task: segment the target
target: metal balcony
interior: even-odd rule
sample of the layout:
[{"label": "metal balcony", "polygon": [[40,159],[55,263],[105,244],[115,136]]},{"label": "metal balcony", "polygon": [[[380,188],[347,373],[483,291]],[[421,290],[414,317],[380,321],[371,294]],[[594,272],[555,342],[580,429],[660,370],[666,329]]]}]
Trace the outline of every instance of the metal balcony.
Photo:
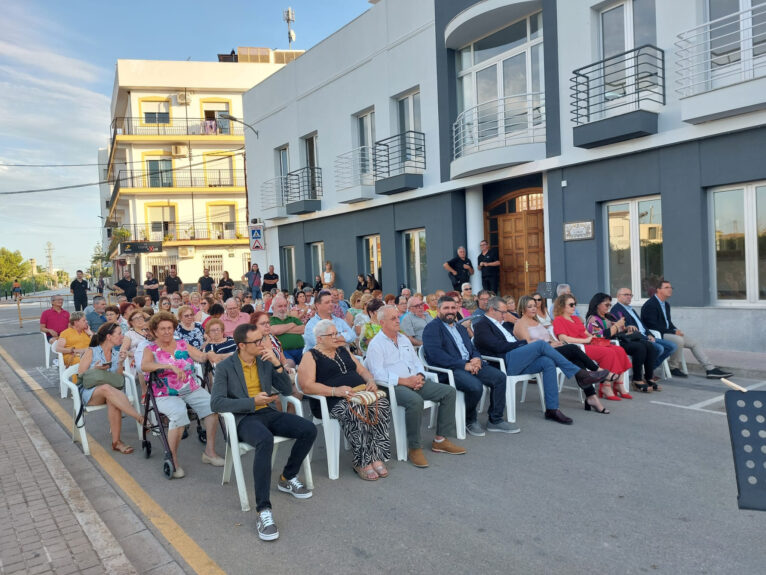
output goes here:
[{"label": "metal balcony", "polygon": [[190,242],[202,240],[240,240],[247,241],[247,221],[234,221],[218,222],[206,221],[191,223],[161,222],[152,222],[124,225],[117,228],[113,232],[113,236],[116,230],[126,230],[120,233],[121,241],[151,241],[174,242]]},{"label": "metal balcony", "polygon": [[574,146],[586,148],[596,147],[657,133],[658,111],[665,103],[665,63],[663,50],[651,45],[644,45],[575,70],[571,79],[571,100],[572,120],[574,124]]},{"label": "metal balcony", "polygon": [[231,136],[244,136],[244,126],[222,118],[213,119],[176,117],[172,118],[166,113],[157,113],[152,115],[148,114],[143,117],[117,117],[112,121],[112,135],[170,136],[182,136],[197,135],[218,136],[222,135]]},{"label": "metal balcony", "polygon": [[303,214],[317,211],[321,209],[322,187],[322,170],[318,167],[304,167],[287,174],[287,189],[284,197],[286,212],[291,215]]},{"label": "metal balcony", "polygon": [[281,219],[287,217],[284,199],[287,193],[287,176],[281,176],[264,181],[261,185],[260,194],[260,207],[262,211],[259,215],[264,219]]},{"label": "metal balcony", "polygon": [[376,193],[387,195],[423,187],[423,174],[426,168],[425,134],[421,132],[408,131],[376,142],[373,159],[375,186]]},{"label": "metal balcony", "polygon": [[545,158],[546,125],[544,93],[537,92],[517,95],[486,102],[466,110],[459,114],[453,126],[453,146],[454,160],[451,165],[451,178],[462,177],[513,165]]},{"label": "metal balcony", "polygon": [[352,203],[374,198],[375,192],[375,185],[373,169],[373,147],[363,146],[340,155],[335,158],[335,180],[336,200],[341,203]]},{"label": "metal balcony", "polygon": [[679,34],[675,47],[677,70],[676,91],[681,99],[683,120],[692,123],[699,123],[766,108],[766,3],[710,21]]}]

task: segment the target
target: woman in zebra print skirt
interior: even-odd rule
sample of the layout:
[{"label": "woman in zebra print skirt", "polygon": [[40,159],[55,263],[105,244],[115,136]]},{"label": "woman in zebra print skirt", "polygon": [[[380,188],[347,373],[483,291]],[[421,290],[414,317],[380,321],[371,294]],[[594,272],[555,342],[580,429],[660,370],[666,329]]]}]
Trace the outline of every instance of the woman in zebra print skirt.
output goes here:
[{"label": "woman in zebra print skirt", "polygon": [[[313,329],[317,344],[303,358],[297,372],[302,390],[306,394],[326,396],[331,417],[337,419],[344,434],[352,447],[354,471],[364,480],[373,481],[389,475],[383,462],[390,459],[390,440],[389,436],[390,414],[390,405],[387,398],[379,398],[376,406],[366,407],[350,403],[345,398],[352,393],[352,387],[365,384],[367,391],[377,391],[372,374],[346,349],[344,340],[332,320],[320,320]],[[319,401],[309,397],[311,410],[315,417],[321,417]]]}]

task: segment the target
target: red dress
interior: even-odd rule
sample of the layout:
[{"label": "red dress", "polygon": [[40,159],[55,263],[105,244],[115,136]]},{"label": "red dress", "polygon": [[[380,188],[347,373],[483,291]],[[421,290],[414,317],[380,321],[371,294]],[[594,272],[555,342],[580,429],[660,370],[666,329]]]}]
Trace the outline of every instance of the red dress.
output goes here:
[{"label": "red dress", "polygon": [[[606,369],[613,373],[621,374],[631,368],[632,364],[624,349],[617,345],[603,346],[584,344],[585,352],[587,356],[595,361],[602,369]],[[556,336],[563,335],[576,338],[584,339],[590,335],[579,317],[573,315],[570,322],[562,316],[558,316],[553,321],[554,332]]]}]

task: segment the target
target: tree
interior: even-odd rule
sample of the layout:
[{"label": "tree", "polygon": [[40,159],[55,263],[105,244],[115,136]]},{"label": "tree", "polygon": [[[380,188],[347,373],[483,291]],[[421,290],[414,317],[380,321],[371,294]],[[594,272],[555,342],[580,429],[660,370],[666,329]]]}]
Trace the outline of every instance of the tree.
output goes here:
[{"label": "tree", "polygon": [[19,251],[12,252],[4,247],[0,247],[0,283],[12,282],[14,279],[26,277],[29,273],[30,269],[29,263],[25,261]]},{"label": "tree", "polygon": [[105,275],[105,266],[110,262],[108,255],[103,250],[101,244],[96,244],[91,257],[91,261],[90,272],[93,278],[98,278]]}]

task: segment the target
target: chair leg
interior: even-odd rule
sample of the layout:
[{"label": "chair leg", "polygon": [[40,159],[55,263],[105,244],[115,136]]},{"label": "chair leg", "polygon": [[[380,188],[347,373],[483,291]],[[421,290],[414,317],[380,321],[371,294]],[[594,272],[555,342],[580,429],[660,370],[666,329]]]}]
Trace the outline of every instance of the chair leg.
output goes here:
[{"label": "chair leg", "polygon": [[537,382],[537,383],[542,410],[544,414],[546,409],[544,394],[544,388],[542,384],[542,377],[538,373],[534,378]]},{"label": "chair leg", "polygon": [[438,412],[437,411],[439,407],[439,404],[435,404],[431,409],[430,418],[429,422],[428,429],[432,429],[435,428],[437,421],[437,416]]},{"label": "chair leg", "polygon": [[327,457],[328,477],[333,480],[339,479],[339,461],[340,439],[340,425],[335,421],[331,421],[324,424],[324,431]]},{"label": "chair leg", "polygon": [[397,460],[402,461],[407,461],[406,423],[405,416],[405,409],[402,407],[397,407],[395,412],[392,417],[395,436],[395,442],[397,454]]},{"label": "chair leg", "polygon": [[516,420],[516,388],[517,380],[512,378],[508,378],[506,386],[506,405],[507,421],[514,424]]},{"label": "chair leg", "polygon": [[672,379],[672,375],[670,371],[669,365],[667,359],[665,359],[662,364],[662,368],[663,374],[664,379],[668,380]]},{"label": "chair leg", "polygon": [[231,448],[228,442],[226,442],[226,446],[222,479],[222,485],[229,483],[230,481],[232,466],[233,462],[232,461]]},{"label": "chair leg", "polygon": [[304,475],[305,484],[308,489],[313,490],[314,488],[313,476],[311,467],[310,458],[310,453],[304,460],[302,464]]},{"label": "chair leg", "polygon": [[528,380],[524,379],[522,386],[522,390],[521,394],[520,403],[524,403],[526,398],[527,388],[528,384]]},{"label": "chair leg", "polygon": [[455,416],[456,422],[457,438],[461,440],[466,440],[466,411],[464,393],[458,390],[455,405],[456,412]]},{"label": "chair leg", "polygon": [[249,511],[250,507],[246,484],[244,479],[244,475],[239,454],[234,454],[233,463],[234,470],[242,511]]}]

